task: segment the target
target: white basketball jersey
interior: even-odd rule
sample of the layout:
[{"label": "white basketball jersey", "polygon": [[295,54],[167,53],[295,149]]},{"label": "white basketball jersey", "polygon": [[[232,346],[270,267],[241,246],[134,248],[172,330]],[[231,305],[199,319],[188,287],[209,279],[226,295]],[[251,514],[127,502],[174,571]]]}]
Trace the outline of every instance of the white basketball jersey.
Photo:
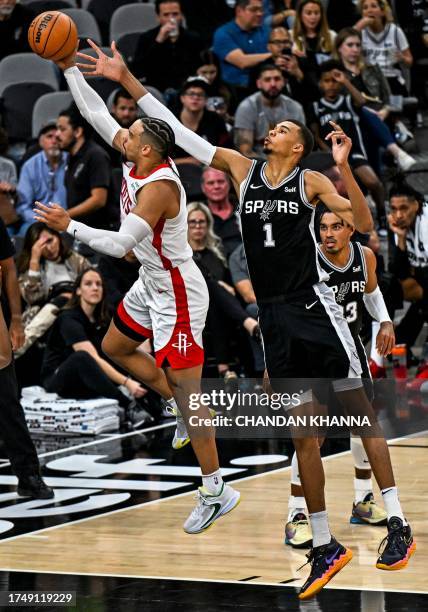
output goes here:
[{"label": "white basketball jersey", "polygon": [[148,175],[144,177],[136,175],[134,163],[129,162],[123,163],[123,175],[120,199],[121,221],[136,207],[138,191],[147,184],[159,180],[170,180],[176,183],[180,192],[180,209],[178,215],[172,219],[160,219],[152,234],[148,236],[133,249],[135,255],[146,271],[170,270],[180,265],[191,258],[193,253],[187,239],[188,226],[187,221],[186,194],[174,164],[170,159],[170,165],[164,162]]}]

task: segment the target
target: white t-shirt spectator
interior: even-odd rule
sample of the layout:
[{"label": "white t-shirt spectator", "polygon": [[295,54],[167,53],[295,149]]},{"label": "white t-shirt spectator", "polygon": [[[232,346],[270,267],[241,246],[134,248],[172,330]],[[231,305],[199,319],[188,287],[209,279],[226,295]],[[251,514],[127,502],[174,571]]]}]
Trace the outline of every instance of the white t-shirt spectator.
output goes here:
[{"label": "white t-shirt spectator", "polygon": [[401,28],[393,23],[389,23],[381,33],[375,33],[366,27],[362,31],[362,45],[364,55],[368,64],[379,65],[386,78],[400,78],[402,74],[400,67],[397,66],[396,51],[404,51],[410,47],[406,36]]}]

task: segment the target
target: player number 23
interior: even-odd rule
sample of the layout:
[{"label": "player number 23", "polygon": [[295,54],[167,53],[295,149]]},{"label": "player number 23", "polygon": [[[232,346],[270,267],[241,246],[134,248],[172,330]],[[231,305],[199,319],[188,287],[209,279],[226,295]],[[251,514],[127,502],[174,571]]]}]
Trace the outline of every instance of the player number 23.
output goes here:
[{"label": "player number 23", "polygon": [[267,247],[275,247],[275,241],[273,238],[272,224],[270,223],[266,223],[263,227],[264,232],[265,230],[266,237],[264,241],[264,246]]}]

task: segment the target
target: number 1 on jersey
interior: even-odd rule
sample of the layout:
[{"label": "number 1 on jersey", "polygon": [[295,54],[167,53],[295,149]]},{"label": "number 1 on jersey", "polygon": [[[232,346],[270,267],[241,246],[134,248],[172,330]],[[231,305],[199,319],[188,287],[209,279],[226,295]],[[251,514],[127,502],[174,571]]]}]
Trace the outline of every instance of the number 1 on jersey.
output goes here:
[{"label": "number 1 on jersey", "polygon": [[273,238],[272,224],[271,223],[267,223],[263,226],[263,230],[264,230],[266,234],[266,238],[264,242],[264,246],[267,247],[275,247],[275,241]]}]

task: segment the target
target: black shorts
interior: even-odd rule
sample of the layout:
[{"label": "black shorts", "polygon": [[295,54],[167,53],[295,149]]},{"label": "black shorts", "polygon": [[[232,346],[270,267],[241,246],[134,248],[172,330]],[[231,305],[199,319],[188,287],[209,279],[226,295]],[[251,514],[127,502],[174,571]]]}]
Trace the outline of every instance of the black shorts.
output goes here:
[{"label": "black shorts", "polygon": [[259,301],[259,321],[263,339],[266,367],[270,379],[329,379],[333,381],[361,377],[361,366],[355,344],[341,308],[336,303],[332,289],[323,283],[318,283],[303,293],[285,298],[275,298],[269,301]]},{"label": "black shorts", "polygon": [[351,152],[350,156],[349,157],[349,163],[352,170],[355,170],[363,166],[368,166],[370,165],[368,159],[364,156],[362,152]]},{"label": "black shorts", "polygon": [[361,378],[362,376],[363,385],[367,396],[370,402],[372,402],[374,398],[374,389],[373,382],[370,371],[369,366],[367,359],[367,355],[360,337],[358,336],[354,339],[358,355],[360,360],[362,371]]}]

